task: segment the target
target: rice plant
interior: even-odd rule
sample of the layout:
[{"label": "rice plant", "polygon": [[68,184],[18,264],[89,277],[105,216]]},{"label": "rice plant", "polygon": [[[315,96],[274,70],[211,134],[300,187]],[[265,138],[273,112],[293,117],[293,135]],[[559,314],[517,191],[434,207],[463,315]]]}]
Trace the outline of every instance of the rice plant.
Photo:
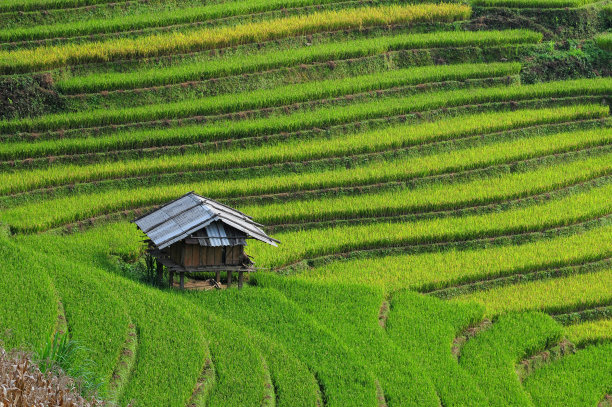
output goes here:
[{"label": "rice plant", "polygon": [[[550,312],[564,312],[594,307],[603,304],[608,304],[612,299],[609,288],[612,283],[612,270],[608,269],[601,271],[554,279],[524,283],[457,297],[451,301],[464,302],[477,302],[486,307],[488,316],[510,311],[538,310]],[[542,296],[542,292],[546,292],[546,296]]]},{"label": "rice plant", "polygon": [[12,51],[0,51],[0,73],[13,73],[54,68],[71,64],[108,61],[123,58],[138,58],[211,49],[283,38],[297,34],[302,35],[325,31],[357,28],[367,26],[439,21],[448,22],[466,19],[472,11],[468,6],[441,3],[434,5],[429,4],[384,6],[347,10],[320,12],[301,16],[289,17],[270,21],[249,23],[235,26],[196,30],[188,33],[177,32],[157,34],[131,39],[126,38],[85,44],[70,44]]},{"label": "rice plant", "polygon": [[606,225],[577,233],[510,246],[496,246],[463,250],[453,249],[438,252],[415,254],[398,254],[381,257],[357,258],[323,265],[296,275],[296,278],[334,283],[349,279],[355,283],[379,286],[390,292],[404,289],[427,291],[508,276],[521,273],[526,274],[534,271],[552,269],[570,264],[580,264],[607,258],[612,254],[612,245],[609,240],[612,235],[612,227]]},{"label": "rice plant", "polygon": [[170,66],[166,68],[153,68],[147,67],[127,72],[92,73],[88,75],[63,78],[57,81],[57,87],[64,93],[94,92],[136,88],[206,79],[253,72],[305,63],[310,63],[369,56],[404,49],[475,46],[503,46],[507,45],[536,43],[541,40],[541,34],[526,30],[505,30],[503,31],[450,31],[416,34],[403,34],[322,44],[288,50],[275,50],[248,55],[212,59],[203,64],[199,62]]}]

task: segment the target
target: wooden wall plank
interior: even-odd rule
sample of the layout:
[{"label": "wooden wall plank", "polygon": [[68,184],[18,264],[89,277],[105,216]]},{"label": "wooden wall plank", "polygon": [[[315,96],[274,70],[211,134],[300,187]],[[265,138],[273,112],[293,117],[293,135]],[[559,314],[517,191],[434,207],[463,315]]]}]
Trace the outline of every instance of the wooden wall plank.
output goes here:
[{"label": "wooden wall plank", "polygon": [[215,247],[215,255],[214,257],[215,265],[222,265],[222,248],[220,247]]},{"label": "wooden wall plank", "polygon": [[186,245],[188,244],[184,245],[184,261],[183,265],[186,267],[190,267],[193,266],[192,262],[193,246],[191,245]]},{"label": "wooden wall plank", "polygon": [[190,245],[192,248],[192,257],[191,262],[192,266],[197,267],[199,264],[200,250],[200,246],[198,245]]}]

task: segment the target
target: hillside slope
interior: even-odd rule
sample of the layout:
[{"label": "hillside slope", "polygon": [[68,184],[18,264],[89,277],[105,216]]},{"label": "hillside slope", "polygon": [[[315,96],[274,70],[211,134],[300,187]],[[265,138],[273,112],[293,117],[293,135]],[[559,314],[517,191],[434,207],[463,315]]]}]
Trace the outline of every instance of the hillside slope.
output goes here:
[{"label": "hillside slope", "polygon": [[[608,0],[476,0],[471,3],[391,0],[216,0],[16,0],[0,5],[0,321],[2,346],[36,351],[61,330],[79,345],[77,363],[87,366],[102,398],[119,405],[157,406],[595,406],[612,395],[612,216],[612,121],[610,111],[612,54],[609,45],[612,11]],[[253,242],[246,249],[262,270],[250,275],[244,289],[185,292],[155,285],[147,268],[141,234],[129,220],[192,190],[254,216],[280,244],[278,248]]]}]

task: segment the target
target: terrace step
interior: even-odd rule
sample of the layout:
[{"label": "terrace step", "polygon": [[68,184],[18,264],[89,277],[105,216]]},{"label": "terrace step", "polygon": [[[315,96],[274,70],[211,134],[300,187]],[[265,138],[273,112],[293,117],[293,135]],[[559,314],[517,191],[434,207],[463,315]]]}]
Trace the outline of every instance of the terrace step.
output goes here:
[{"label": "terrace step", "polygon": [[[466,343],[461,352],[460,364],[479,384],[483,392],[488,395],[490,405],[495,406],[517,405],[524,406],[534,406],[530,398],[521,385],[514,370],[515,364],[521,360],[525,355],[531,355],[538,351],[546,348],[549,343],[558,341],[561,334],[561,329],[549,316],[538,313],[509,313],[498,318],[488,329],[482,330],[474,337]],[[532,357],[533,362],[539,357]]]},{"label": "terrace step", "polygon": [[134,367],[137,356],[138,344],[138,336],[136,327],[130,320],[128,327],[127,335],[116,366],[112,374],[108,387],[109,398],[115,402],[119,401],[126,384],[129,379]]},{"label": "terrace step", "polygon": [[612,342],[588,346],[551,363],[546,364],[541,368],[534,371],[523,383],[524,387],[530,394],[535,404],[540,405],[562,406],[567,405],[597,405],[609,390],[612,373],[612,360],[609,356],[612,352]]},{"label": "terrace step", "polygon": [[206,358],[202,372],[195,386],[192,394],[187,406],[192,407],[206,406],[206,403],[211,393],[216,382],[216,372],[211,357]]}]

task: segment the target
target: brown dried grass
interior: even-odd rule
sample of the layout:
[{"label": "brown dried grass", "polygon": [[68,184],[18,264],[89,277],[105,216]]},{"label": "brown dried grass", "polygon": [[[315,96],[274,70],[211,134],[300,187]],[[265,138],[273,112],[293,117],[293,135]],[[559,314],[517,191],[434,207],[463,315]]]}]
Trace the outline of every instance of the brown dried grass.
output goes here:
[{"label": "brown dried grass", "polygon": [[0,347],[0,407],[44,407],[48,406],[67,407],[105,406],[105,402],[94,399],[87,400],[76,392],[74,380],[67,376],[52,374],[43,374],[24,352],[9,354]]}]

